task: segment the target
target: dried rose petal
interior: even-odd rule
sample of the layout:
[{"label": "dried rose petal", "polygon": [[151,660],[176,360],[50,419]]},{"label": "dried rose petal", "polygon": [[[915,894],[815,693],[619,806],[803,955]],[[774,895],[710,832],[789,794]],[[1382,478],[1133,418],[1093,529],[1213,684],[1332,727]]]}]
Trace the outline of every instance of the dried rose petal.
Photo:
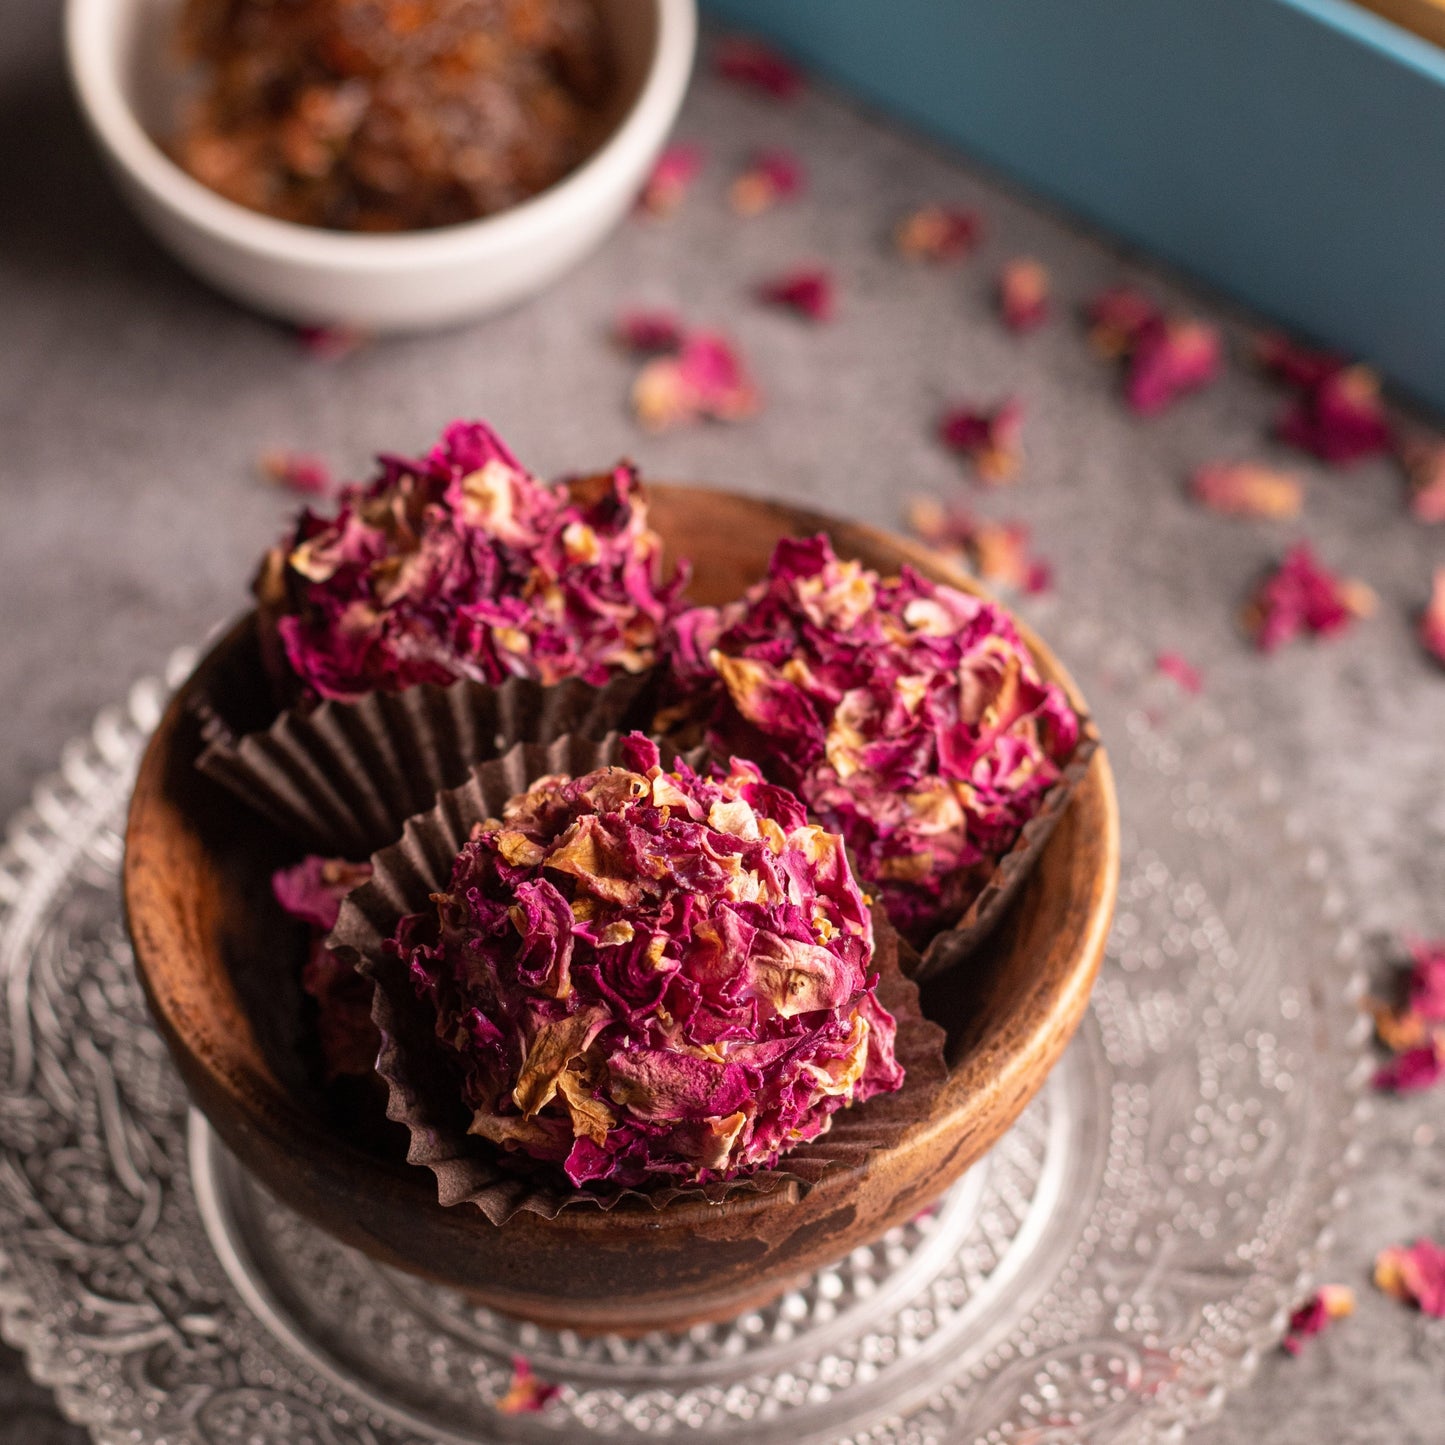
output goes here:
[{"label": "dried rose petal", "polygon": [[1244,623],[1262,651],[1270,651],[1304,632],[1325,637],[1342,631],[1356,619],[1371,614],[1377,604],[1373,592],[1361,582],[1341,578],[1322,566],[1308,544],[1302,542],[1291,550],[1280,565],[1260,586],[1244,615]]},{"label": "dried rose petal", "polygon": [[1182,689],[1193,696],[1203,692],[1203,681],[1201,673],[1179,653],[1171,651],[1162,651],[1156,655],[1155,664],[1156,670],[1162,675],[1171,678]]},{"label": "dried rose petal", "polygon": [[836,302],[836,289],[832,273],[825,268],[814,267],[795,270],[762,285],[758,292],[760,299],[767,303],[786,307],[813,321],[826,322],[834,317]]},{"label": "dried rose petal", "polygon": [[295,866],[273,874],[272,891],[279,905],[292,917],[308,925],[312,933],[301,977],[302,988],[316,1001],[318,1038],[327,1080],[372,1073],[381,1040],[371,1018],[372,985],[325,946],[324,939],[336,923],[343,898],[372,874],[371,864],[311,856]]},{"label": "dried rose petal", "polygon": [[731,422],[752,415],[760,404],[760,397],[736,350],[727,339],[715,333],[699,332],[688,337],[677,356],[663,356],[648,362],[635,380],[632,396],[635,414],[643,426],[652,431],[663,431],[704,417]]},{"label": "dried rose petal", "polygon": [[1391,450],[1394,435],[1385,414],[1377,377],[1365,366],[1355,365],[1329,373],[1313,387],[1304,391],[1281,415],[1276,429],[1283,440],[1332,464],[1345,464]]},{"label": "dried rose petal", "polygon": [[1410,1009],[1421,1018],[1436,1023],[1445,1023],[1445,940],[1433,941],[1418,940],[1410,945],[1412,963],[1408,988]]},{"label": "dried rose petal", "polygon": [[1353,1314],[1355,1306],[1354,1291],[1347,1286],[1332,1284],[1320,1287],[1307,1302],[1294,1311],[1290,1319],[1287,1332],[1281,1343],[1282,1350],[1297,1357],[1301,1352],[1304,1340],[1320,1334],[1329,1324]]},{"label": "dried rose petal", "polygon": [[667,216],[679,207],[702,170],[705,158],[702,148],[691,143],[676,143],[666,147],[659,156],[638,197],[637,208],[643,213],[654,216]]},{"label": "dried rose petal", "polygon": [[914,498],[907,507],[910,527],[920,538],[951,557],[981,580],[1034,595],[1048,590],[1052,583],[1051,565],[1030,552],[1031,533],[1027,525],[1017,522],[992,522],[976,519],[960,508],[946,509],[933,498]]},{"label": "dried rose petal", "polygon": [[672,635],[673,695],[661,721],[702,729],[719,755],[744,751],[783,785],[795,788],[818,818],[845,838],[867,883],[881,892],[892,920],[910,939],[920,940],[962,913],[1062,773],[1078,742],[1080,723],[1060,689],[1041,680],[1008,615],[991,602],[931,582],[907,568],[893,580],[836,557],[825,536],[779,542],[765,578],[725,609],[695,608],[679,617]]},{"label": "dried rose petal", "polygon": [[1425,1313],[1438,1318],[1445,1318],[1445,1248],[1426,1237],[1420,1237],[1412,1247],[1394,1246],[1385,1249],[1377,1256],[1374,1275],[1375,1285],[1392,1298],[1415,1304]]},{"label": "dried rose petal", "polygon": [[1445,664],[1445,567],[1435,569],[1431,597],[1420,619],[1419,634],[1421,642],[1428,652],[1440,662]]},{"label": "dried rose petal", "polygon": [[370,339],[369,334],[357,327],[337,324],[333,325],[303,326],[296,328],[297,339],[307,353],[318,360],[335,361],[342,359],[366,345]]},{"label": "dried rose petal", "polygon": [[512,1357],[512,1373],[507,1392],[495,1403],[498,1412],[505,1415],[519,1415],[539,1412],[560,1393],[561,1387],[545,1382],[538,1377],[526,1357],[518,1354]]},{"label": "dried rose petal", "polygon": [[1161,319],[1145,326],[1133,340],[1125,381],[1125,396],[1131,408],[1140,415],[1156,415],[1182,396],[1206,386],[1218,376],[1222,363],[1222,342],[1216,327],[1191,319]]},{"label": "dried rose petal", "polygon": [[1006,263],[1001,270],[998,281],[998,303],[1002,321],[1012,331],[1022,333],[1035,329],[1047,320],[1050,309],[1050,276],[1042,264],[1030,258],[1017,258]]},{"label": "dried rose petal", "polygon": [[1410,485],[1410,511],[1416,520],[1430,524],[1445,522],[1445,439],[1437,437],[1415,437],[1402,444],[1401,455]]},{"label": "dried rose petal", "polygon": [[1009,480],[1016,474],[1023,456],[1021,441],[1023,414],[1022,403],[1011,397],[991,410],[962,406],[951,409],[940,422],[939,435],[945,446],[969,459],[979,480],[992,486]]},{"label": "dried rose petal", "polygon": [[681,581],[663,582],[660,537],[648,526],[646,501],[634,470],[625,465],[564,490],[530,476],[492,430],[481,422],[454,422],[424,458],[382,456],[374,482],[343,488],[330,518],[305,509],[287,537],[268,557],[256,583],[267,617],[275,616],[275,639],[308,704],[321,697],[352,701],[373,691],[396,692],[420,683],[448,684],[461,678],[497,685],[511,676],[531,677],[549,685],[575,676],[599,686],[620,673],[638,673],[653,665],[660,624],[675,608]]},{"label": "dried rose petal", "polygon": [[747,217],[756,216],[770,209],[779,202],[794,199],[803,192],[806,182],[806,174],[800,162],[789,152],[777,149],[757,151],[734,181],[729,192],[729,200],[734,212]]},{"label": "dried rose petal", "polygon": [[328,495],[337,485],[325,461],[313,455],[283,450],[272,450],[263,454],[259,461],[261,473],[267,481],[291,491],[306,495]]},{"label": "dried rose petal", "polygon": [[706,778],[682,763],[665,772],[656,744],[634,733],[624,740],[621,764],[577,777],[543,776],[474,830],[431,908],[401,920],[392,944],[436,1018],[435,1034],[457,1067],[473,1133],[563,1170],[575,1186],[598,1180],[633,1188],[669,1177],[693,1184],[751,1174],[828,1128],[836,1111],[901,1086],[904,1072],[894,1054],[895,1021],[877,1002],[872,916],[854,879],[842,840],[809,822],[802,802],[740,758]]},{"label": "dried rose petal", "polygon": [[794,100],[804,84],[803,73],[794,63],[767,45],[748,37],[734,36],[719,42],[715,56],[715,67],[719,75],[730,81],[780,101]]},{"label": "dried rose petal", "polygon": [[947,262],[965,257],[977,247],[982,238],[982,224],[976,212],[931,203],[919,208],[902,218],[895,229],[894,242],[899,254],[910,260],[926,260],[932,262]]},{"label": "dried rose petal", "polygon": [[634,310],[621,313],[614,324],[614,336],[623,348],[635,354],[644,355],[676,352],[682,347],[685,333],[681,320],[672,312],[660,310]]},{"label": "dried rose petal", "polygon": [[1329,376],[1343,369],[1347,363],[1343,358],[1333,353],[1302,346],[1281,333],[1264,333],[1255,338],[1254,352],[1259,364],[1270,374],[1286,384],[1302,390],[1312,390]]},{"label": "dried rose petal", "polygon": [[1225,515],[1276,520],[1292,518],[1300,513],[1303,503],[1303,484],[1296,475],[1257,463],[1247,462],[1217,462],[1201,466],[1192,476],[1190,490],[1194,499],[1210,509]]},{"label": "dried rose petal", "polygon": [[1441,1033],[1420,1046],[1408,1049],[1398,1054],[1378,1069],[1372,1077],[1372,1084],[1377,1090],[1400,1094],[1418,1092],[1434,1087],[1445,1075],[1445,1033]]},{"label": "dried rose petal", "polygon": [[1085,311],[1090,344],[1102,357],[1113,358],[1127,356],[1132,352],[1145,331],[1162,323],[1163,318],[1159,307],[1147,296],[1131,287],[1121,286],[1104,290],[1089,303]]}]

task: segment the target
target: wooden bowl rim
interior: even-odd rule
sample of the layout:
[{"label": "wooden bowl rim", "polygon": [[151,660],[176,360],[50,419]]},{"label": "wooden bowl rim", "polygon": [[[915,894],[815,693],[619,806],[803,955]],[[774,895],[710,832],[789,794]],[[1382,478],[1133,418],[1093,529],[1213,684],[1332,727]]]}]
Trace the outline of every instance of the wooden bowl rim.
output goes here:
[{"label": "wooden bowl rim", "polygon": [[[437,1207],[433,1179],[425,1169],[371,1155],[329,1132],[317,1117],[303,1110],[269,1070],[255,1067],[232,1036],[219,1036],[177,994],[151,933],[145,902],[137,909],[135,883],[150,865],[151,823],[174,738],[200,679],[253,626],[254,612],[245,613],[217,639],[170,700],[144,751],[128,813],[122,870],[124,911],[140,979],[154,1016],[173,1049],[185,1055],[219,1087],[253,1130],[300,1158],[324,1153],[360,1190],[380,1174],[417,1195],[419,1203]],[[888,1156],[930,1149],[941,1133],[966,1133],[986,1060],[986,1077],[1000,1097],[1031,1096],[1028,1079],[1051,1068],[1082,1017],[1102,956],[1111,920],[1119,870],[1119,820],[1113,776],[1104,746],[1098,748],[1069,808],[1091,807],[1102,823],[1101,867],[1091,876],[1086,927],[1072,963],[1015,1047],[1001,1054],[988,1048],[989,1033],[978,1038],[960,1067],[952,1069],[927,1119],[913,1128]],[[922,545],[881,528],[722,489],[650,482],[647,491],[674,499],[723,497],[775,514],[795,536],[814,531],[852,533],[943,582],[992,601],[992,595],[947,560]],[[687,1227],[690,1220],[718,1209],[740,1214],[776,1209],[777,1195],[739,1194],[717,1205],[702,1199],[678,1199],[659,1212],[641,1202],[609,1211],[570,1208],[549,1221],[526,1216],[530,1228],[614,1231],[631,1219],[656,1227]],[[1036,631],[1008,611],[1041,671],[1064,688],[1075,708],[1088,710],[1077,684]],[[837,1191],[852,1183],[876,1161],[825,1176],[814,1190]],[[491,1224],[479,1210],[470,1210],[469,1223],[486,1230],[509,1228]]]}]

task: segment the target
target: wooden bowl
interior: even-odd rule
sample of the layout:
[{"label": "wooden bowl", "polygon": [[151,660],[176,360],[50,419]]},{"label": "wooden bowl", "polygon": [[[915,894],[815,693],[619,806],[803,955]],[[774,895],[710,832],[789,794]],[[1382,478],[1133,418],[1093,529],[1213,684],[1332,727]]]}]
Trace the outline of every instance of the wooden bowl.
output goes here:
[{"label": "wooden bowl", "polygon": [[[687,1199],[657,1211],[640,1202],[604,1212],[572,1208],[551,1221],[526,1212],[497,1228],[473,1208],[444,1209],[436,1202],[433,1177],[384,1147],[366,1147],[339,1129],[299,1059],[300,994],[281,941],[293,936],[270,896],[269,875],[295,852],[193,766],[202,741],[190,703],[209,689],[259,691],[254,623],[248,616],[215,646],[173,700],[145,752],[128,819],[123,891],[139,972],[157,1020],[193,1099],[237,1157],[286,1203],[342,1240],[376,1259],[463,1290],[490,1307],[549,1326],[636,1333],[733,1315],[773,1297],[797,1279],[874,1240],[933,1201],[998,1139],[1042,1084],[1082,1017],[1103,950],[1117,889],[1119,827],[1111,772],[1101,748],[1009,914],[973,962],[924,986],[925,1009],[949,1031],[950,1077],[931,1110],[898,1144],[855,1169],[837,1171],[807,1194],[742,1195],[717,1205]],[[839,553],[891,575],[905,562],[938,581],[975,591],[974,584],[925,549],[884,532],[780,505],[705,489],[651,487],[652,516],[672,555],[693,558],[697,601],[727,602],[760,576],[779,537],[826,531]],[[1082,703],[1072,681],[1038,639],[1022,630],[1042,672]]]}]

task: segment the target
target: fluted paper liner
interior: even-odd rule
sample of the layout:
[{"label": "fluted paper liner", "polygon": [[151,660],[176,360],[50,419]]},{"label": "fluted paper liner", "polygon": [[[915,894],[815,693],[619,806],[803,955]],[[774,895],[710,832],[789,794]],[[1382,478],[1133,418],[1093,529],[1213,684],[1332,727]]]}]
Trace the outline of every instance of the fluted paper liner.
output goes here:
[{"label": "fluted paper liner", "polygon": [[[619,761],[619,738],[613,734],[601,743],[568,735],[549,744],[520,743],[498,759],[476,766],[465,784],[441,794],[431,811],[408,820],[399,841],[374,855],[372,879],[348,896],[328,943],[374,982],[373,1018],[383,1037],[376,1068],[390,1090],[387,1115],[410,1130],[409,1162],[432,1170],[443,1206],[475,1205],[496,1225],[522,1210],[552,1218],[564,1208],[586,1205],[608,1209],[624,1199],[639,1198],[660,1209],[675,1199],[695,1195],[715,1202],[733,1194],[791,1189],[803,1194],[834,1168],[856,1167],[927,1119],[932,1100],[946,1077],[943,1030],[923,1017],[916,986],[900,971],[898,936],[877,908],[874,912],[879,1000],[897,1020],[896,1054],[906,1073],[902,1089],[835,1113],[827,1133],[790,1151],[776,1167],[741,1179],[694,1186],[667,1184],[654,1189],[580,1190],[557,1171],[505,1152],[466,1132],[470,1118],[449,1061],[435,1038],[433,1011],[413,991],[405,964],[383,948],[403,916],[429,908],[429,894],[446,889],[455,859],[477,821],[501,814],[504,804],[540,776],[554,772],[576,776]],[[679,755],[665,743],[659,743],[665,767]]]},{"label": "fluted paper liner", "polygon": [[1037,863],[1058,822],[1084,778],[1100,740],[1090,716],[1079,711],[1080,734],[1078,742],[1058,781],[1043,796],[1039,809],[1025,825],[1013,846],[998,860],[986,882],[957,923],[935,935],[927,944],[911,977],[924,981],[966,960],[990,934]]},{"label": "fluted paper liner", "polygon": [[352,704],[326,700],[312,710],[284,709],[267,728],[238,736],[214,707],[203,710],[204,747],[196,766],[314,852],[359,859],[399,838],[404,820],[431,807],[440,791],[463,783],[474,765],[497,756],[517,741],[549,742],[568,733],[595,739],[626,730],[649,711],[655,668],[638,674],[620,674],[599,688],[574,679],[550,686],[516,677],[496,687],[465,680],[448,685],[418,685],[396,693],[374,693]]}]

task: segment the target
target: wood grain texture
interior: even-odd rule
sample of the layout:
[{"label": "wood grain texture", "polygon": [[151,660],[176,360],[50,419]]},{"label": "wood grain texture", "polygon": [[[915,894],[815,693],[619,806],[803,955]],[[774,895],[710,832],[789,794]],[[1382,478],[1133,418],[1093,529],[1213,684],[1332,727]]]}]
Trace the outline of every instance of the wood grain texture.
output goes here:
[{"label": "wood grain texture", "polygon": [[[429,1173],[406,1164],[393,1139],[362,1140],[339,1127],[297,1060],[300,1001],[285,940],[293,936],[269,894],[269,873],[295,853],[193,765],[203,742],[190,702],[205,691],[255,685],[255,628],[247,617],[216,645],[169,707],[142,761],[128,822],[124,879],[126,910],[142,981],[163,1034],[195,1101],[238,1157],[290,1206],[375,1258],[467,1291],[491,1307],[553,1326],[636,1332],[730,1315],[776,1295],[797,1278],[867,1243],[934,1200],[1007,1129],[1047,1076],[1082,1017],[1104,946],[1118,884],[1118,824],[1112,777],[1102,748],[1005,920],[968,966],[925,985],[924,1007],[949,1033],[950,1077],[929,1111],[892,1149],[825,1178],[800,1200],[789,1192],[598,1211],[574,1208],[550,1219],[520,1214],[499,1228],[474,1210],[441,1208]],[[905,562],[939,581],[978,590],[928,550],[881,531],[704,488],[652,487],[653,518],[671,554],[694,560],[693,597],[714,604],[734,598],[762,573],[777,538],[825,530],[839,552],[888,574]],[[1072,681],[1036,636],[1022,629],[1043,673],[1079,697]]]}]

